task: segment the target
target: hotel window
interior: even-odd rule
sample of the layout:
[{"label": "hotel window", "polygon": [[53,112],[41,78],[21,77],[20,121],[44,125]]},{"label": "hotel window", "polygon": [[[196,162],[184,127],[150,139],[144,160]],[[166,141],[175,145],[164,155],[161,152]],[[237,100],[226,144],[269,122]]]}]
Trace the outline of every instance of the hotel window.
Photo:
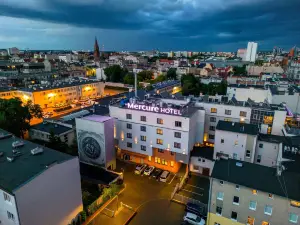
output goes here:
[{"label": "hotel window", "polygon": [[223,201],[224,193],[225,192],[218,192],[217,195],[217,199]]},{"label": "hotel window", "polygon": [[215,126],[210,126],[209,129],[211,131],[215,131]]},{"label": "hotel window", "polygon": [[157,163],[157,159],[159,158],[155,157],[155,163]]},{"label": "hotel window", "polygon": [[175,121],[175,127],[182,127],[182,122],[178,121]]},{"label": "hotel window", "polygon": [[221,139],[221,143],[224,143],[224,139]]},{"label": "hotel window", "polygon": [[297,215],[294,213],[289,213],[289,221],[292,223],[297,223],[298,221],[298,215]]},{"label": "hotel window", "polygon": [[146,116],[142,116],[141,115],[140,120],[146,122]]},{"label": "hotel window", "polygon": [[157,134],[162,135],[163,135],[163,130],[161,129],[157,129]]},{"label": "hotel window", "polygon": [[253,188],[252,193],[253,195],[257,195],[258,191],[254,189]]},{"label": "hotel window", "polygon": [[268,215],[272,215],[272,206],[268,205],[266,205],[264,209],[264,214]]},{"label": "hotel window", "polygon": [[216,209],[216,214],[218,215],[222,215],[222,207],[217,206]]},{"label": "hotel window", "polygon": [[210,117],[210,122],[216,122],[216,117]]},{"label": "hotel window", "polygon": [[248,216],[247,223],[247,225],[254,225],[255,218]]},{"label": "hotel window", "polygon": [[146,132],[146,126],[141,126],[140,129],[141,131]]},{"label": "hotel window", "polygon": [[250,201],[249,205],[249,209],[252,210],[256,210],[257,202],[255,201]]},{"label": "hotel window", "polygon": [[225,110],[225,114],[227,115],[231,115],[231,110]]},{"label": "hotel window", "polygon": [[232,211],[231,215],[231,219],[237,221],[237,212]]},{"label": "hotel window", "polygon": [[233,199],[233,204],[238,205],[239,205],[239,197],[238,196],[234,196]]},{"label": "hotel window", "polygon": [[[141,149],[142,151],[146,151],[146,146],[142,145],[141,144]],[[151,160],[150,159],[150,161],[151,161]]]},{"label": "hotel window", "polygon": [[148,156],[148,160],[150,163],[152,159],[151,156]]},{"label": "hotel window", "polygon": [[140,140],[142,141],[146,141],[146,136],[140,136]]},{"label": "hotel window", "polygon": [[156,156],[156,161],[155,162],[159,164],[161,163],[161,159],[157,157]]},{"label": "hotel window", "polygon": [[164,150],[162,149],[158,149],[158,152],[163,153],[164,153]]},{"label": "hotel window", "polygon": [[132,148],[132,143],[131,142],[127,142],[127,146],[128,148]]},{"label": "hotel window", "polygon": [[157,118],[157,124],[163,124],[163,119],[159,118]]},{"label": "hotel window", "polygon": [[273,194],[270,194],[268,195],[270,199],[273,199]]},{"label": "hotel window", "polygon": [[240,116],[245,117],[247,116],[247,112],[241,111],[240,112]]},{"label": "hotel window", "polygon": [[4,200],[8,202],[11,202],[10,194],[9,196],[7,193],[3,192]]},{"label": "hotel window", "polygon": [[130,139],[132,138],[132,134],[131,133],[127,133],[127,138],[131,138]]},{"label": "hotel window", "polygon": [[174,167],[174,161],[171,161],[170,163],[171,167]]},{"label": "hotel window", "polygon": [[132,114],[126,114],[126,119],[132,119]]},{"label": "hotel window", "polygon": [[162,164],[163,165],[168,165],[167,161],[163,159],[161,160]]},{"label": "hotel window", "polygon": [[216,135],[209,134],[209,139],[214,140],[215,136]]},{"label": "hotel window", "polygon": [[128,122],[126,126],[127,126],[127,129],[132,129],[132,124],[128,124]]},{"label": "hotel window", "polygon": [[211,108],[211,113],[217,113],[217,108]]},{"label": "hotel window", "polygon": [[181,148],[181,143],[174,142],[174,148]]},{"label": "hotel window", "polygon": [[163,145],[163,140],[161,139],[157,139],[157,144],[162,145]]},{"label": "hotel window", "polygon": [[259,163],[261,162],[261,155],[257,155],[257,161],[256,159],[257,163]]},{"label": "hotel window", "polygon": [[179,132],[174,132],[174,137],[179,138],[181,138],[181,133]]},{"label": "hotel window", "polygon": [[250,158],[251,154],[250,150],[246,150],[246,158]]},{"label": "hotel window", "polygon": [[7,212],[8,219],[15,221],[13,220],[15,220],[14,215],[15,214],[13,214],[8,211]]}]

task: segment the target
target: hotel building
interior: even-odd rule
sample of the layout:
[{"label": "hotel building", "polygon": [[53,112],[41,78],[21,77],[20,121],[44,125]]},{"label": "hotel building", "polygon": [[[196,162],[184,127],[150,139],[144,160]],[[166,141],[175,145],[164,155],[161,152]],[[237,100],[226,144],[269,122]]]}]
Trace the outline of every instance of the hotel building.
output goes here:
[{"label": "hotel building", "polygon": [[146,163],[162,169],[177,172],[182,164],[188,164],[191,150],[196,143],[203,143],[203,138],[205,111],[199,107],[195,107],[193,103],[186,101],[150,98],[143,101],[138,101],[132,98],[127,104],[117,103],[109,106],[110,112],[110,116],[115,118],[114,136],[119,149],[118,156],[125,160],[129,160],[138,163]]}]

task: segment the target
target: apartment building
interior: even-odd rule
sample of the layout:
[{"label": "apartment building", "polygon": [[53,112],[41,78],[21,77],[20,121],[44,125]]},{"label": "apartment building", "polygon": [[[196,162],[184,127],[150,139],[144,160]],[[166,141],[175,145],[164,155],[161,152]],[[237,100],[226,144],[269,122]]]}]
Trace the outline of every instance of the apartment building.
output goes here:
[{"label": "apartment building", "polygon": [[182,164],[188,164],[191,151],[195,143],[203,143],[204,119],[204,110],[198,107],[194,107],[191,102],[169,99],[162,99],[148,98],[147,100],[139,101],[132,99],[127,103],[121,102],[109,106],[110,112],[110,116],[115,118],[115,137],[119,150],[119,156],[123,159],[133,161],[137,163],[146,163],[162,169],[169,170],[173,172],[177,172]]},{"label": "apartment building", "polygon": [[223,121],[219,121],[216,128],[214,151],[214,160],[221,157],[232,158],[238,160],[245,161],[253,163],[254,161],[255,152],[257,140],[257,136],[260,128],[256,125],[243,123]]},{"label": "apartment building", "polygon": [[75,137],[75,132],[73,128],[72,124],[64,123],[59,121],[49,120],[44,120],[43,123],[38,124],[31,127],[29,131],[29,135],[31,139],[44,141],[49,143],[49,139],[52,132],[55,136],[60,138],[60,140],[68,145],[72,145]]},{"label": "apartment building", "polygon": [[209,225],[240,225],[244,224],[253,225],[280,225],[299,224],[300,207],[300,177],[299,172],[289,168],[295,168],[295,166],[289,164],[284,167],[279,166],[276,168],[267,167],[247,162],[242,162],[232,159],[221,159],[216,161],[214,167],[211,178],[210,197],[209,209],[207,223]]},{"label": "apartment building", "polygon": [[31,100],[35,104],[39,104],[42,108],[46,108],[53,107],[58,104],[69,104],[76,100],[86,100],[90,98],[95,98],[99,97],[104,94],[104,89],[105,85],[103,82],[90,80],[82,80],[80,81],[66,82],[62,82],[52,85],[38,86],[34,86],[30,88],[25,88],[15,91],[13,95],[15,97],[19,97],[22,101],[27,102],[25,101]]},{"label": "apartment building", "polygon": [[50,149],[35,144],[15,137],[11,134],[3,130],[0,130],[0,181],[0,224],[7,225],[63,225],[70,224],[74,218],[76,218],[83,208],[82,202],[81,185],[79,169],[79,162],[78,158]]},{"label": "apartment building", "polygon": [[255,102],[267,102],[272,103],[272,96],[271,92],[268,87],[256,85],[249,85],[233,84],[229,84],[227,88],[227,95],[231,100],[233,97],[238,101],[246,101],[249,99],[253,100]]},{"label": "apartment building", "polygon": [[251,109],[245,102],[234,102],[223,96],[202,96],[196,101],[195,105],[199,107],[203,107],[205,111],[205,116],[204,139],[205,142],[214,143],[216,126],[220,120],[233,122],[237,122],[250,123]]}]

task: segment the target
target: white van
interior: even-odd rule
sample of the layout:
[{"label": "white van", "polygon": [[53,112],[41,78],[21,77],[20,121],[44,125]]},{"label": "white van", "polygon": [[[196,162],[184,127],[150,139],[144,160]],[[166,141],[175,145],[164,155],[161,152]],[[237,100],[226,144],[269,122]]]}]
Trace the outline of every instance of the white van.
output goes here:
[{"label": "white van", "polygon": [[160,181],[162,182],[166,182],[168,177],[170,173],[169,171],[163,171],[163,172],[160,177]]}]

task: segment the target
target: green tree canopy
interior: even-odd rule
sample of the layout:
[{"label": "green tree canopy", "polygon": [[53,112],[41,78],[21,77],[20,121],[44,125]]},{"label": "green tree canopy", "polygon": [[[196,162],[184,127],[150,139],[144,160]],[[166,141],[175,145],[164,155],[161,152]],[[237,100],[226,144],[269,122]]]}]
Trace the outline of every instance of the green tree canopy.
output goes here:
[{"label": "green tree canopy", "polygon": [[247,75],[246,65],[241,66],[243,67],[235,66],[233,67],[234,75]]},{"label": "green tree canopy", "polygon": [[134,74],[132,73],[127,73],[124,78],[124,82],[125,84],[134,85]]},{"label": "green tree canopy", "polygon": [[18,98],[15,98],[11,99],[0,99],[0,127],[10,132],[19,137],[24,137],[25,132],[30,128],[30,122],[33,117],[41,118],[42,116],[42,111],[39,105],[34,104],[33,105],[31,101],[29,101],[25,104]]},{"label": "green tree canopy", "polygon": [[177,72],[176,74],[177,69],[175,68],[171,68],[167,71],[167,75],[166,75],[168,79],[177,79]]},{"label": "green tree canopy", "polygon": [[121,68],[119,65],[114,65],[109,67],[108,67],[104,69],[104,72],[107,78],[106,79],[107,81],[116,82],[122,82],[125,76],[128,72],[128,70],[126,69]]},{"label": "green tree canopy", "polygon": [[141,81],[151,80],[153,75],[152,71],[151,71],[146,70],[142,71],[137,74],[138,78],[138,81],[143,82]]}]

